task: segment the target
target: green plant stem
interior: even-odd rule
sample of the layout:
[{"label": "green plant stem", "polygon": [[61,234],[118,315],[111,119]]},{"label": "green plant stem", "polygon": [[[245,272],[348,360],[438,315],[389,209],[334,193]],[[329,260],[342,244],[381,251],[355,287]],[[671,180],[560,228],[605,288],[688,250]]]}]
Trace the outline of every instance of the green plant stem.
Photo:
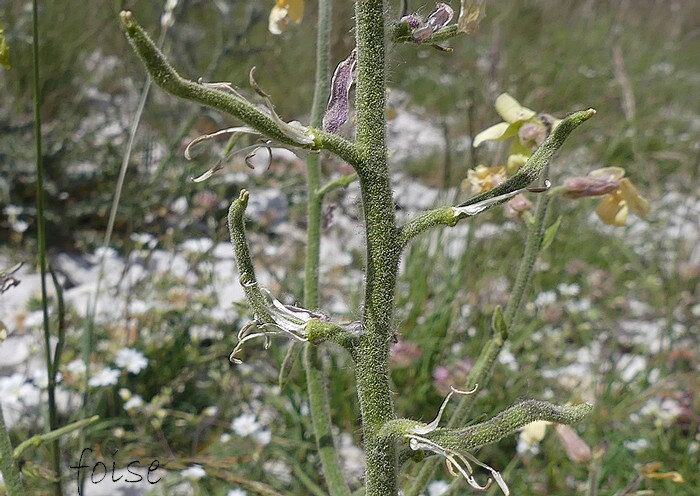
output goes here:
[{"label": "green plant stem", "polygon": [[536,207],[534,223],[530,226],[527,237],[523,256],[521,260],[513,287],[512,294],[506,306],[504,313],[504,318],[509,330],[517,324],[517,320],[524,304],[531,280],[535,262],[540,251],[545,231],[546,221],[550,203],[552,198],[546,195],[542,195],[538,200]]},{"label": "green plant stem", "polygon": [[24,486],[21,477],[20,472],[13,456],[13,450],[7,429],[5,423],[1,406],[0,408],[0,471],[3,476],[5,488],[8,496],[25,496]]},{"label": "green plant stem", "polygon": [[[494,365],[507,337],[511,332],[524,303],[531,278],[533,267],[539,253],[544,233],[548,209],[551,199],[547,194],[539,196],[536,208],[533,224],[529,227],[524,250],[510,297],[505,309],[503,317],[505,325],[505,333],[500,333],[497,329],[493,329],[493,336],[482,350],[474,366],[468,376],[465,389],[471,389],[478,383],[481,390],[485,387],[492,372]],[[440,463],[440,459],[432,458],[424,462],[410,487],[406,492],[405,496],[418,496],[432,479]],[[462,397],[454,411],[449,418],[448,427],[455,427],[465,422],[471,411],[476,394]],[[547,176],[547,168],[543,173]]]},{"label": "green plant stem", "polygon": [[44,434],[36,435],[24,441],[15,448],[13,454],[13,456],[17,461],[27,449],[31,447],[38,447],[47,442],[51,442],[74,431],[82,429],[97,422],[100,417],[97,415],[78,421]]},{"label": "green plant stem", "polygon": [[[211,107],[236,117],[263,135],[286,145],[301,146],[286,134],[284,130],[267,114],[249,102],[229,93],[208,87],[182,77],[176,72],[140,25],[134,20],[131,12],[122,12],[120,17],[122,28],[144,65],[156,84],[166,91],[178,97]],[[314,136],[314,144],[305,148],[324,149],[332,152],[357,169],[366,166],[356,145],[338,135],[326,132],[316,128],[310,128],[309,132]]]},{"label": "green plant stem", "polygon": [[[52,431],[58,427],[57,412],[55,400],[55,378],[50,339],[50,331],[48,311],[48,301],[46,277],[47,268],[46,253],[44,190],[43,184],[44,174],[42,150],[40,104],[41,100],[40,92],[38,6],[38,0],[33,0],[32,4],[33,60],[33,82],[34,128],[36,163],[36,173],[37,239],[41,280],[41,288],[43,323],[46,370],[48,378],[48,421],[47,430]],[[62,495],[60,452],[59,439],[54,439],[51,445],[51,456],[52,464],[56,477],[56,481],[53,485],[53,493],[58,496]]]},{"label": "green plant stem", "polygon": [[310,409],[317,447],[322,466],[326,484],[331,496],[350,496],[350,490],[345,480],[339,463],[333,435],[326,381],[326,370],[319,354],[319,349],[307,342],[304,346],[304,361]]},{"label": "green plant stem", "polygon": [[483,202],[489,202],[484,207],[470,214],[457,212],[455,208],[447,206],[434,209],[426,212],[406,223],[400,230],[400,243],[403,248],[411,239],[432,227],[443,226],[453,227],[461,220],[481,213],[510,199],[510,195],[522,190],[540,177],[572,131],[595,114],[595,110],[590,109],[573,113],[564,118],[543,143],[517,172],[505,181],[494,188],[469,199],[457,207],[464,207]]},{"label": "green plant stem", "polygon": [[[326,385],[326,376],[320,351],[310,342],[304,345],[304,365],[306,376],[308,397],[317,447],[327,486],[331,496],[350,496],[350,490],[343,476],[333,438],[329,396]],[[309,154],[306,162],[307,176],[307,228],[304,287],[304,307],[315,310],[319,304],[319,269],[322,207],[323,195],[319,194],[320,180],[320,152]],[[332,0],[318,0],[318,9],[315,81],[310,123],[311,127],[318,128],[322,125],[322,121],[330,89],[330,52],[332,17]],[[291,354],[296,352],[290,348]],[[292,343],[292,348],[298,345]]]},{"label": "green plant stem", "polygon": [[381,438],[379,433],[384,424],[395,417],[389,382],[388,359],[389,346],[392,336],[392,319],[396,278],[400,250],[398,244],[394,202],[388,174],[385,135],[385,29],[384,13],[385,3],[381,0],[356,0],[355,7],[357,50],[356,115],[357,143],[363,162],[361,167],[356,168],[360,181],[365,221],[367,244],[366,280],[363,321],[365,332],[361,338],[357,351],[356,382],[361,412],[367,467],[365,482],[367,496],[393,496],[397,494],[397,464],[396,447],[392,441]]},{"label": "green plant stem", "polygon": [[352,183],[358,179],[357,174],[350,174],[338,178],[329,182],[321,187],[317,191],[317,195],[323,198],[328,194],[335,190],[339,188],[344,188],[348,186]]},{"label": "green plant stem", "polygon": [[533,400],[526,400],[511,407],[489,420],[472,426],[459,429],[440,428],[424,436],[445,448],[457,451],[470,451],[486,445],[494,443],[514,433],[520,428],[534,421],[543,420],[550,422],[569,425],[580,422],[592,409],[592,405],[587,403],[571,406],[560,406]]},{"label": "green plant stem", "polygon": [[[95,322],[95,316],[102,283],[104,278],[107,250],[110,244],[117,213],[130,160],[137,133],[152,84],[153,79],[148,77],[142,89],[136,111],[131,124],[125,151],[122,160],[108,219],[108,222],[103,239],[96,285],[92,301],[87,310],[87,323],[83,338],[83,359],[85,366],[83,400],[83,416],[87,416],[90,397],[89,381],[90,377],[90,359],[93,347]],[[163,25],[158,40],[158,46],[162,46],[169,26]],[[84,441],[84,437],[81,432],[80,446]],[[81,487],[84,482],[80,481]]]}]

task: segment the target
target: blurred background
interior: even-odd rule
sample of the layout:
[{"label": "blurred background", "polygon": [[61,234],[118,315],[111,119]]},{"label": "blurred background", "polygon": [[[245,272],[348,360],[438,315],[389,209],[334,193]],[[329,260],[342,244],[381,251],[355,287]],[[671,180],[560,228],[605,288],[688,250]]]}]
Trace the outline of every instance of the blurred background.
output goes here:
[{"label": "blurred background", "polygon": [[[593,454],[583,461],[567,451],[567,443],[551,427],[541,436],[515,436],[480,451],[479,459],[503,471],[513,494],[697,495],[700,405],[698,372],[700,250],[698,180],[700,162],[700,10],[693,0],[504,0],[489,3],[478,34],[449,41],[450,52],[407,43],[389,49],[388,137],[397,209],[402,220],[433,206],[468,197],[467,171],[479,165],[504,165],[508,148],[494,143],[472,149],[472,136],[501,119],[492,106],[497,95],[507,91],[527,107],[561,117],[574,110],[594,107],[599,113],[571,136],[550,169],[553,183],[606,166],[620,166],[652,205],[646,220],[631,216],[624,227],[605,226],[595,215],[596,199],[557,200],[549,223],[560,225],[537,265],[525,314],[473,409],[474,421],[489,417],[521,398],[595,402],[594,412],[574,429]],[[117,468],[134,459],[159,459],[168,471],[163,481],[133,494],[324,494],[300,366],[281,390],[276,377],[288,343],[278,339],[268,351],[255,344],[246,348],[243,366],[228,363],[238,329],[252,317],[244,302],[225,225],[225,212],[242,187],[251,191],[248,228],[259,281],[290,304],[301,298],[305,221],[303,160],[282,149],[252,170],[236,159],[206,182],[191,182],[220,159],[226,140],[200,146],[187,162],[182,150],[194,137],[238,124],[229,117],[151,89],[138,128],[108,248],[103,243],[120,168],[146,76],[118,26],[118,11],[128,8],[155,39],[160,34],[164,1],[40,1],[41,83],[48,256],[64,291],[66,334],[58,396],[61,424],[95,413],[102,419],[83,434],[62,440],[64,466],[77,462],[82,447],[92,447],[108,466],[115,448]],[[392,378],[398,415],[431,420],[450,385],[462,382],[487,338],[492,310],[506,301],[524,243],[526,224],[497,208],[455,228],[422,236],[405,252],[397,295],[397,329],[400,339],[392,354]],[[42,430],[46,417],[39,283],[36,266],[35,175],[32,123],[31,2],[0,0],[0,20],[10,51],[11,68],[0,68],[0,270],[25,262],[14,277],[22,282],[0,296],[0,401],[15,444]],[[284,119],[307,122],[313,89],[316,4],[308,0],[302,23],[275,37],[267,30],[272,1],[182,0],[176,3],[162,47],[186,78],[229,82],[253,98],[247,79],[250,67]],[[356,184],[326,197],[321,257],[322,308],[340,319],[359,317],[364,249],[359,190]],[[352,367],[346,353],[327,345],[334,422],[344,470],[357,488],[364,468]],[[342,61],[354,47],[352,2],[335,1],[331,63]],[[38,448],[24,462],[33,494],[48,494],[48,448]],[[93,328],[89,411],[82,411],[84,335]],[[322,168],[327,179],[352,172],[348,165],[326,156]],[[442,495],[451,476],[441,468],[425,495]],[[431,13],[433,2],[408,0],[407,12]],[[96,485],[84,494],[132,494]],[[400,18],[399,1],[389,1],[391,21]],[[67,469],[66,494],[75,491],[74,473]],[[52,320],[57,317],[57,296],[50,290]],[[416,468],[411,461],[403,467],[409,481]],[[341,132],[352,136],[352,121]]]}]

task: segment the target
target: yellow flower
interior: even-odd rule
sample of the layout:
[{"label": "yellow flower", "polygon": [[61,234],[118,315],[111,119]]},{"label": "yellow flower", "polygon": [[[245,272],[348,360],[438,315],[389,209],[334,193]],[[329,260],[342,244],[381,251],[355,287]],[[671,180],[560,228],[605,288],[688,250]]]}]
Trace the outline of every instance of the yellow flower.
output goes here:
[{"label": "yellow flower", "polygon": [[477,134],[474,139],[473,146],[478,147],[482,142],[491,140],[500,141],[516,136],[520,139],[514,141],[511,148],[511,154],[521,154],[529,156],[532,148],[540,145],[551,130],[559,124],[560,120],[546,114],[537,115],[535,111],[523,106],[508,93],[503,93],[496,98],[495,109],[504,121],[494,125]]},{"label": "yellow flower", "polygon": [[544,438],[546,433],[547,427],[551,422],[545,421],[534,421],[524,426],[521,431],[519,437],[522,442],[529,447],[537,446]]},{"label": "yellow flower", "polygon": [[268,28],[272,34],[280,34],[287,29],[290,21],[299,24],[303,18],[304,8],[304,0],[276,0],[276,3],[270,12]]},{"label": "yellow flower", "polygon": [[0,66],[2,66],[9,69],[11,67],[10,63],[9,54],[9,48],[5,40],[4,32],[2,28],[0,28]]},{"label": "yellow flower", "polygon": [[511,154],[507,160],[507,164],[506,168],[509,175],[513,174],[523,165],[527,162],[529,156],[522,154]]},{"label": "yellow flower", "polygon": [[662,466],[661,462],[655,461],[642,466],[637,466],[635,467],[642,476],[648,479],[652,479],[669,480],[675,483],[681,484],[685,483],[684,479],[680,473],[676,471],[664,472],[658,472],[658,469]]},{"label": "yellow flower", "polygon": [[462,189],[466,190],[469,188],[473,194],[476,194],[488,191],[495,187],[506,179],[505,168],[497,166],[493,167],[487,167],[483,165],[479,165],[474,169],[470,169],[468,172],[467,177],[462,183]]},{"label": "yellow flower", "polygon": [[624,226],[630,211],[640,217],[645,218],[648,214],[650,207],[648,200],[641,196],[629,179],[623,177],[625,173],[624,169],[617,167],[608,167],[593,171],[588,175],[596,179],[619,180],[619,187],[615,190],[607,194],[601,201],[596,210],[598,216],[605,224],[617,226]]}]

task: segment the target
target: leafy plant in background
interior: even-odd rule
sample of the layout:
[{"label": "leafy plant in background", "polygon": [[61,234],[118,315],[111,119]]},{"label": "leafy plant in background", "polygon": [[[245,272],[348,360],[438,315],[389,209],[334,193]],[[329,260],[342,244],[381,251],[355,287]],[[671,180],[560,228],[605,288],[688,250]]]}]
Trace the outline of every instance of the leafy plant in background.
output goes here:
[{"label": "leafy plant in background", "polygon": [[[234,362],[243,344],[255,339],[281,335],[303,344],[311,413],[328,489],[333,496],[351,494],[339,468],[330,427],[329,405],[325,390],[326,371],[319,356],[323,342],[333,342],[345,348],[354,362],[367,466],[364,491],[371,496],[398,494],[401,463],[422,454],[439,455],[426,461],[406,494],[420,494],[440,459],[445,461],[450,472],[481,491],[495,482],[506,495],[509,487],[498,471],[480,462],[471,452],[538,420],[570,425],[582,419],[591,409],[591,404],[558,406],[533,400],[522,401],[489,420],[465,427],[475,392],[484,389],[494,363],[522,308],[534,263],[543,243],[550,195],[542,194],[529,224],[526,244],[508,306],[493,313],[491,337],[470,373],[466,384],[450,390],[435,419],[427,424],[414,420],[396,418],[389,383],[389,346],[396,338],[393,316],[396,279],[402,250],[416,237],[430,228],[454,225],[527,192],[543,193],[549,189],[547,174],[550,161],[573,130],[596,113],[591,109],[572,113],[560,121],[524,108],[507,95],[498,98],[497,107],[505,122],[485,131],[475,142],[516,137],[509,177],[490,182],[491,186],[458,206],[447,206],[427,211],[401,226],[397,225],[388,168],[385,135],[386,51],[388,41],[437,45],[453,36],[473,31],[484,13],[483,2],[463,1],[458,22],[452,25],[453,11],[441,2],[425,20],[416,15],[405,16],[389,28],[383,0],[356,0],[356,49],[337,67],[331,86],[327,80],[331,1],[319,0],[316,85],[310,125],[284,121],[275,111],[270,97],[256,84],[252,70],[249,82],[266,105],[263,111],[228,83],[196,82],[181,78],[128,11],[121,14],[121,26],[156,84],[174,95],[209,106],[238,118],[246,124],[197,139],[197,143],[224,133],[254,135],[263,142],[237,151],[242,154],[263,148],[282,147],[307,155],[308,236],[303,308],[284,305],[258,284],[246,239],[243,218],[250,194],[243,189],[229,210],[229,227],[242,285],[256,319],[239,331],[239,342],[231,357]],[[321,186],[318,160],[321,151],[332,153],[353,166],[360,184],[366,229],[366,273],[362,321],[347,325],[335,323],[318,309],[318,264],[320,209],[324,194],[356,179],[352,175]],[[279,32],[290,22],[299,22],[304,9],[302,1],[278,1],[270,17],[270,31]],[[353,83],[356,88],[355,114],[356,136],[352,142],[336,133],[349,119],[348,92]],[[438,426],[450,399],[455,393],[463,396],[446,427]],[[474,464],[491,474],[485,482],[478,482]],[[282,369],[286,370],[297,354],[292,350]],[[323,119],[323,109],[329,90],[331,96]],[[531,186],[543,177],[543,186]],[[215,166],[203,179],[216,172]]]}]

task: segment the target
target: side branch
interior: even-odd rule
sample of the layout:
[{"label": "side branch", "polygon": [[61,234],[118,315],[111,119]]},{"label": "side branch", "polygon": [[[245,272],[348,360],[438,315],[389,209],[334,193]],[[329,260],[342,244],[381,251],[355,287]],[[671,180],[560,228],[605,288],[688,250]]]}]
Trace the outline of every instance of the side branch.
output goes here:
[{"label": "side branch", "polygon": [[316,190],[316,194],[319,199],[323,199],[326,195],[337,189],[341,188],[345,188],[351,184],[358,179],[357,174],[350,174],[338,178],[329,182]]},{"label": "side branch", "polygon": [[[590,110],[576,112],[566,117],[553,131],[547,139],[523,165],[518,172],[502,183],[489,191],[475,196],[456,207],[446,206],[431,210],[408,222],[401,228],[399,241],[401,247],[405,247],[412,238],[433,227],[442,226],[454,227],[460,220],[476,215],[505,202],[521,192],[526,192],[529,185],[539,177],[572,131],[581,124],[595,114],[595,110]],[[533,189],[533,193],[542,191]]]},{"label": "side branch", "polygon": [[307,133],[312,139],[312,143],[301,143],[278,121],[238,95],[192,81],[184,78],[179,75],[141,26],[135,21],[130,11],[120,13],[121,26],[131,44],[155,83],[166,91],[178,97],[208,106],[229,114],[239,119],[249,126],[267,137],[285,145],[311,149],[325,149],[337,155],[354,167],[361,167],[363,162],[356,146],[342,137],[316,129],[308,128]]},{"label": "side branch", "polygon": [[468,427],[459,429],[439,428],[428,434],[425,437],[445,448],[458,451],[468,451],[497,442],[506,437],[511,435],[524,426],[532,422],[541,420],[561,424],[575,424],[582,420],[592,409],[592,404],[584,403],[573,406],[559,406],[544,402],[532,400],[526,400],[511,407],[488,421]]},{"label": "side branch", "polygon": [[244,219],[243,215],[248,204],[249,194],[247,190],[243,189],[236,200],[230,205],[228,216],[228,227],[236,261],[240,276],[240,281],[249,304],[253,310],[257,319],[265,323],[270,323],[274,321],[268,310],[267,300],[258,285],[245,233]]},{"label": "side branch", "polygon": [[[234,357],[244,342],[257,337],[279,334],[285,334],[301,342],[319,343],[325,341],[332,341],[353,352],[358,338],[361,334],[361,326],[351,325],[344,327],[329,321],[326,316],[316,312],[280,303],[265,289],[260,287],[257,281],[245,233],[244,214],[249,198],[249,192],[244,189],[230,207],[228,217],[228,225],[237,265],[240,275],[240,282],[243,287],[248,302],[255,314],[255,321],[241,330],[238,344],[231,356],[232,361],[237,361]],[[257,326],[262,332],[252,334],[248,332]]]},{"label": "side branch", "polygon": [[[525,188],[537,179],[574,129],[597,113],[593,108],[588,110],[575,112],[565,117],[551,133],[544,142],[518,171],[518,172],[494,188],[484,193],[474,196],[458,206],[467,207],[517,191]],[[501,202],[488,205],[489,208]]]},{"label": "side branch", "polygon": [[[441,29],[432,34],[431,36],[421,41],[422,44],[430,45],[446,41],[463,33],[459,32],[457,24],[452,24]],[[395,43],[416,43],[412,36],[412,29],[406,22],[400,22],[392,27],[390,34],[391,41]]]}]

